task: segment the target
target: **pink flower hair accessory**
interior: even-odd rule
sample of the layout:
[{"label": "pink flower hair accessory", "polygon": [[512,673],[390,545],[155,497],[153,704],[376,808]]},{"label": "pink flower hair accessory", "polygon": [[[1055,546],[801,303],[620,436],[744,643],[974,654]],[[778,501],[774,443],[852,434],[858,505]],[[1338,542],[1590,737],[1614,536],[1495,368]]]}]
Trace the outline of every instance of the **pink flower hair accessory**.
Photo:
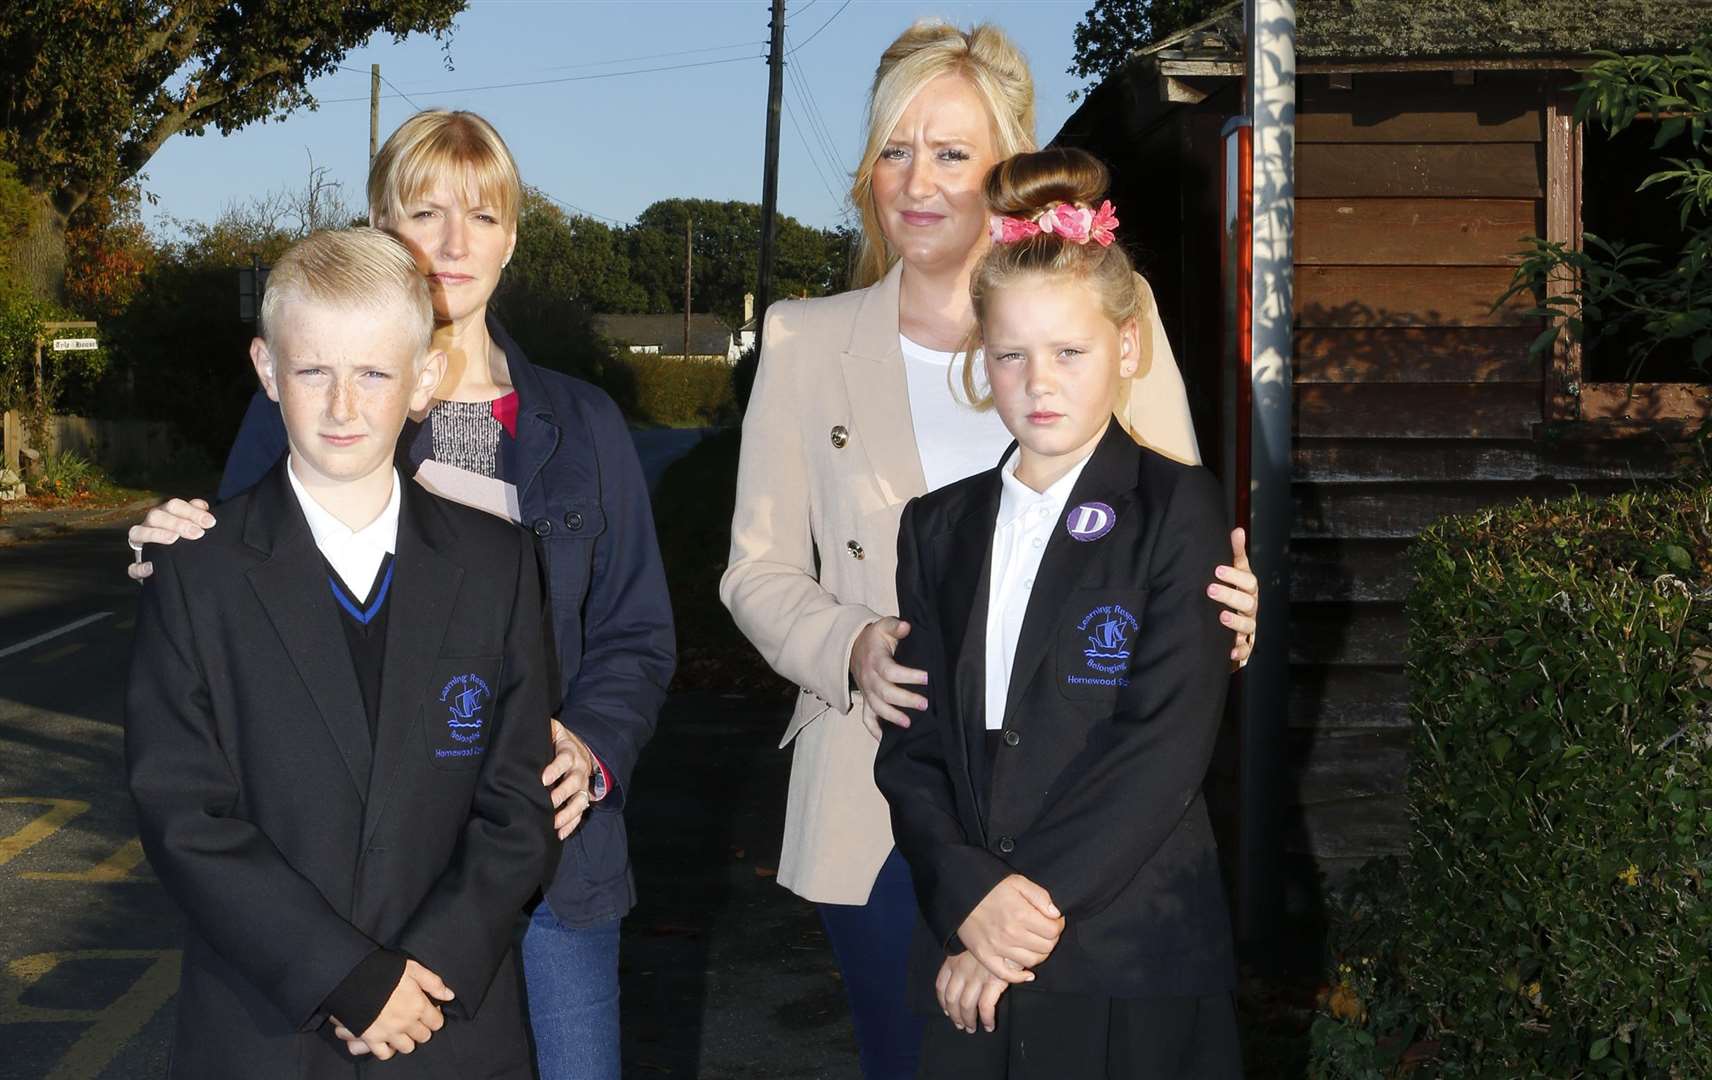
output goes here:
[{"label": "pink flower hair accessory", "polygon": [[1120,223],[1109,200],[1105,200],[1097,211],[1080,204],[1054,203],[1031,219],[996,214],[990,218],[989,231],[994,244],[1011,244],[1043,233],[1057,236],[1069,242],[1085,244],[1091,241],[1107,248],[1113,242],[1115,229]]}]

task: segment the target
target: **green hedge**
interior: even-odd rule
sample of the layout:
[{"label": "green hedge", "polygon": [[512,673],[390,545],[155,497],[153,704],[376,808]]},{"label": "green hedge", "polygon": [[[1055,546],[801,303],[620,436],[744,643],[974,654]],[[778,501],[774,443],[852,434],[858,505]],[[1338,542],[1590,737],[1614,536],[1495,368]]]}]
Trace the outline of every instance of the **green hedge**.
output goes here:
[{"label": "green hedge", "polygon": [[631,419],[673,426],[706,426],[729,422],[736,417],[732,364],[722,360],[685,359],[674,355],[630,354],[615,350],[612,361],[607,365],[602,382]]},{"label": "green hedge", "polygon": [[1407,876],[1408,912],[1402,963],[1406,986],[1438,1042],[1432,1074],[1447,1077],[1712,1076],[1712,769],[1712,689],[1708,689],[1712,490],[1686,485],[1598,500],[1578,498],[1454,519],[1427,531],[1414,549],[1408,663],[1415,742],[1408,787],[1413,828]]}]

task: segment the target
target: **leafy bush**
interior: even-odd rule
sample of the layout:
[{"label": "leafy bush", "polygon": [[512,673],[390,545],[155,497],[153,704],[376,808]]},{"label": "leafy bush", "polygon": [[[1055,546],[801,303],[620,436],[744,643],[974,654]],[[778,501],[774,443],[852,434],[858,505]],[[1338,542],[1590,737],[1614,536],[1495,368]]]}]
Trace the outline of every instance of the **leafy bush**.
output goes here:
[{"label": "leafy bush", "polygon": [[1548,321],[1532,348],[1537,355],[1553,348],[1560,331],[1592,347],[1604,340],[1622,344],[1628,354],[1627,379],[1641,378],[1654,353],[1680,348],[1700,372],[1712,364],[1712,130],[1712,32],[1707,32],[1678,56],[1627,56],[1606,52],[1584,72],[1573,114],[1578,124],[1593,120],[1611,137],[1622,133],[1641,116],[1661,119],[1652,150],[1657,151],[1686,135],[1689,158],[1666,158],[1670,166],[1645,177],[1637,191],[1659,186],[1678,207],[1683,238],[1679,252],[1663,252],[1657,245],[1586,234],[1584,250],[1538,237],[1529,238],[1511,287],[1498,302],[1522,292],[1533,292],[1540,304],[1525,313]]},{"label": "leafy bush", "polygon": [[1326,982],[1318,997],[1316,1015],[1309,1033],[1311,1080],[1388,1080],[1431,1049],[1414,1041],[1422,1026],[1418,1002],[1410,995],[1402,973],[1401,937],[1406,907],[1406,881],[1403,865],[1393,856],[1373,860],[1351,875],[1329,899],[1326,932]]},{"label": "leafy bush", "polygon": [[1452,519],[1424,533],[1415,549],[1408,664],[1416,735],[1408,786],[1413,821],[1403,973],[1439,1048],[1432,1075],[1448,1077],[1712,1076],[1712,879],[1712,686],[1708,629],[1712,608],[1712,488],[1685,485],[1596,501],[1582,497]]},{"label": "leafy bush", "polygon": [[722,360],[685,359],[675,356],[643,354],[615,354],[612,366],[627,374],[632,397],[628,402],[618,393],[613,394],[635,419],[673,426],[692,425],[711,425],[730,420],[735,414],[732,365]]},{"label": "leafy bush", "polygon": [[37,493],[61,500],[69,499],[89,491],[97,477],[97,471],[90,461],[74,453],[60,452],[45,455],[38,467],[32,486]]},{"label": "leafy bush", "polygon": [[0,292],[0,411],[15,410],[21,413],[30,442],[40,447],[46,443],[46,425],[68,385],[98,379],[107,367],[108,353],[105,348],[87,351],[54,352],[50,346],[41,350],[40,385],[37,385],[37,339],[45,334],[44,323],[73,317],[68,312],[21,292]]}]

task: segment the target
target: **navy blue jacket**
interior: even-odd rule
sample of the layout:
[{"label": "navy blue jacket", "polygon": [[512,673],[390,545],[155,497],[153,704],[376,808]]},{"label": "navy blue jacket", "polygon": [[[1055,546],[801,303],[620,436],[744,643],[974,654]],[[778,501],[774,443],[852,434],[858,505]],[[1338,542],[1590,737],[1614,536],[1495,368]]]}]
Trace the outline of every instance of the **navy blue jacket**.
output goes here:
[{"label": "navy blue jacket", "polygon": [[[638,754],[651,737],[675,664],[675,638],[667,588],[655,534],[648,491],[631,436],[617,407],[605,393],[583,381],[533,366],[496,321],[489,319],[488,330],[504,350],[519,402],[516,439],[505,465],[518,490],[523,523],[534,532],[547,574],[550,612],[560,669],[559,717],[607,767],[616,788],[594,807],[568,841],[547,898],[555,915],[568,925],[588,925],[627,913],[636,902],[622,809]],[[287,451],[287,439],[278,406],[259,391],[249,406],[226,464],[218,495],[222,501],[257,484]],[[426,425],[408,425],[401,441],[401,468],[418,466],[431,452]]]}]

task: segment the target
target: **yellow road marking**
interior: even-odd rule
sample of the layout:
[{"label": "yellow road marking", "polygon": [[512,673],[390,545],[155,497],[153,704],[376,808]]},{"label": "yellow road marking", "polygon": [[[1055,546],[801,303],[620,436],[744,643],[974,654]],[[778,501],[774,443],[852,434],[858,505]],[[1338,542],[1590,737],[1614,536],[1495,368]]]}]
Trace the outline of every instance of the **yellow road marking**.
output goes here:
[{"label": "yellow road marking", "polygon": [[135,620],[133,616],[115,624],[115,629],[123,631],[129,631],[135,629]]},{"label": "yellow road marking", "polygon": [[69,881],[85,883],[111,884],[149,883],[149,879],[129,877],[130,872],[143,862],[144,854],[139,838],[132,838],[119,847],[114,853],[101,862],[84,871],[68,872],[28,872],[21,876],[29,880]]},{"label": "yellow road marking", "polygon": [[[46,1076],[45,1080],[95,1080],[175,993],[180,979],[182,956],[180,950],[87,950],[83,951],[39,953],[14,960],[6,966],[15,986],[0,1000],[0,1025],[22,1023],[90,1022],[90,1026]],[[21,997],[27,989],[63,963],[83,960],[154,961],[113,1003],[100,1010],[43,1009],[22,1004]]]},{"label": "yellow road marking", "polygon": [[39,805],[51,807],[48,812],[30,822],[13,834],[0,838],[0,865],[7,863],[38,843],[52,835],[72,819],[88,811],[89,803],[79,800],[20,796],[16,797],[0,797],[0,804],[19,805]]},{"label": "yellow road marking", "polygon": [[41,665],[52,663],[81,651],[85,646],[85,642],[72,642],[31,658],[32,664]]}]

